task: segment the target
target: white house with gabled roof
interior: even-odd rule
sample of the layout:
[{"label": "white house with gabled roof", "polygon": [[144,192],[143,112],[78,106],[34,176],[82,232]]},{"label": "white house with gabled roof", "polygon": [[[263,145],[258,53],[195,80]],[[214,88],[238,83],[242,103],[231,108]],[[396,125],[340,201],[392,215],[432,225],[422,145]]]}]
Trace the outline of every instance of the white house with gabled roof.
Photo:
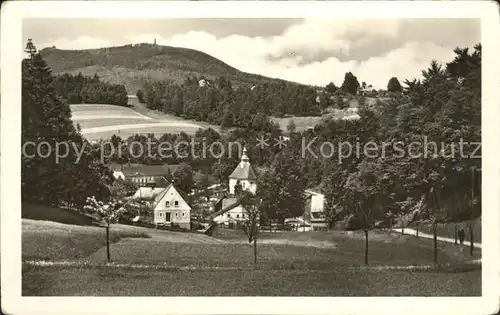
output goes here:
[{"label": "white house with gabled roof", "polygon": [[185,229],[190,229],[190,220],[191,208],[172,183],[166,188],[140,187],[132,198],[136,199],[144,198],[152,200],[153,218],[154,224],[176,225]]}]

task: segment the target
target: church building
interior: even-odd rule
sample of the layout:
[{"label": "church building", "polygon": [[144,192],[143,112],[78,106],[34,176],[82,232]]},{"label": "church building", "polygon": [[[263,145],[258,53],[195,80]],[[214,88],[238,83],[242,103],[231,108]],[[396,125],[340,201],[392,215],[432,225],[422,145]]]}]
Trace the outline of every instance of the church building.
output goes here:
[{"label": "church building", "polygon": [[238,200],[235,196],[235,187],[239,183],[243,191],[247,190],[255,194],[257,186],[257,174],[252,166],[248,157],[246,148],[243,148],[242,156],[238,165],[229,177],[229,192],[230,196],[222,198],[221,203],[222,203],[221,210],[216,212],[211,216],[215,222],[221,224],[240,223],[248,219],[246,212],[237,202]]},{"label": "church building", "polygon": [[238,165],[229,177],[229,191],[233,196],[235,192],[234,189],[238,182],[239,182],[242,187],[242,190],[248,190],[255,194],[256,192],[256,185],[257,177],[256,173],[251,165],[248,157],[246,148],[243,148],[242,156]]}]

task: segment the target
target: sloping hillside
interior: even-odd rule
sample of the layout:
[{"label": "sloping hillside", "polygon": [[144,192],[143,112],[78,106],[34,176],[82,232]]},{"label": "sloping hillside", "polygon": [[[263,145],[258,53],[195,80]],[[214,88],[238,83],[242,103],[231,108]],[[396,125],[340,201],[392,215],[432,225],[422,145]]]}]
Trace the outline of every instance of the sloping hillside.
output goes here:
[{"label": "sloping hillside", "polygon": [[148,78],[160,80],[167,79],[182,83],[187,76],[204,76],[208,79],[223,76],[232,81],[237,85],[252,85],[256,83],[271,82],[278,82],[283,80],[270,78],[259,75],[242,72],[207,54],[196,50],[149,44],[137,44],[106,48],[82,50],[62,50],[55,48],[45,48],[39,52],[51,67],[54,73],[71,73],[76,74],[80,72],[87,77],[96,74],[102,79],[111,83],[124,84],[129,94],[134,94],[141,86],[143,81]]}]

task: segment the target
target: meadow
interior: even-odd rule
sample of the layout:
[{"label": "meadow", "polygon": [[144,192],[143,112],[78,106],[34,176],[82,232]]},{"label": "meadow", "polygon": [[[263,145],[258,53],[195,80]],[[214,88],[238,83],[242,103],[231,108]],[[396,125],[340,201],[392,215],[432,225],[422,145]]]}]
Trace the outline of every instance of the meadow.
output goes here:
[{"label": "meadow", "polygon": [[[159,135],[166,133],[178,133],[182,131],[188,134],[193,134],[203,125],[199,123],[185,120],[181,118],[170,115],[149,115],[143,114],[135,110],[136,107],[128,107],[100,104],[76,104],[70,106],[72,113],[72,120],[82,128],[82,134],[89,140],[109,139],[113,135],[118,135],[123,138],[139,134],[153,133]],[[145,111],[148,114],[153,113]]]},{"label": "meadow", "polygon": [[[112,264],[106,264],[105,232],[102,227],[91,225],[85,217],[79,225],[48,221],[41,214],[35,219],[23,219],[22,251],[23,259],[23,295],[115,295],[122,296],[145,295],[209,295],[313,295],[317,296],[414,295],[481,295],[481,266],[470,262],[470,256],[457,245],[439,242],[439,268],[432,267],[432,241],[383,231],[370,232],[369,256],[371,265],[363,266],[364,240],[361,233],[344,231],[261,233],[257,249],[258,259],[257,266],[253,266],[253,247],[248,242],[243,231],[219,229],[212,238],[203,234],[174,232],[121,225],[113,225],[111,229],[112,241],[111,250]],[[68,220],[67,210],[61,210],[62,215],[53,216],[59,209],[53,208],[47,212],[51,220]],[[23,216],[27,216],[37,208],[32,206]]]}]

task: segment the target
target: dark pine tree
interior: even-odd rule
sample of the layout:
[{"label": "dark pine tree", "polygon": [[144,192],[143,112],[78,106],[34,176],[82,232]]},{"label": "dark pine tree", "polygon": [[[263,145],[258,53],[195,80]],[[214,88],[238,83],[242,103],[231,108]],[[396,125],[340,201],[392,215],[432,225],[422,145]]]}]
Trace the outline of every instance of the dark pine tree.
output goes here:
[{"label": "dark pine tree", "polygon": [[387,86],[387,90],[390,92],[402,92],[403,89],[399,81],[396,77],[392,77],[388,82]]},{"label": "dark pine tree", "polygon": [[342,91],[355,95],[357,92],[360,86],[356,76],[350,72],[347,72],[345,75],[344,81],[341,87]]},{"label": "dark pine tree", "polygon": [[[57,94],[53,86],[54,78],[48,65],[42,58],[30,40],[27,45],[27,51],[30,56],[22,61],[22,142],[26,147],[25,154],[22,155],[21,176],[23,201],[32,201],[52,205],[58,205],[62,202],[82,204],[86,196],[92,195],[101,196],[106,196],[107,192],[102,180],[106,178],[108,174],[104,171],[88,152],[83,152],[82,156],[78,157],[74,148],[80,149],[86,142],[72,124],[70,107],[61,96]],[[34,147],[43,142],[47,143],[39,147],[42,149],[37,153]],[[58,149],[59,158],[55,155]]]}]

